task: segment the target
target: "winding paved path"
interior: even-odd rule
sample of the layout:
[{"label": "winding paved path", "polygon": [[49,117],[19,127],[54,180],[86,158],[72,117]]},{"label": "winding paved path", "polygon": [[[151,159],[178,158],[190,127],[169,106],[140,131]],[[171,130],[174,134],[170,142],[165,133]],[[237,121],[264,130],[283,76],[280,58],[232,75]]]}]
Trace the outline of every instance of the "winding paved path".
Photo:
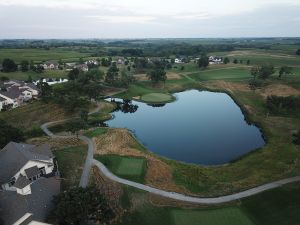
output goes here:
[{"label": "winding paved path", "polygon": [[[233,201],[260,193],[264,191],[276,188],[289,183],[300,181],[300,176],[285,179],[270,183],[260,186],[241,192],[230,195],[212,198],[204,198],[187,196],[179,193],[169,192],[158,189],[145,185],[124,179],[120,178],[116,176],[107,169],[104,164],[94,159],[93,160],[94,145],[93,141],[89,138],[85,136],[80,135],[78,138],[82,140],[88,144],[88,152],[85,164],[81,178],[80,183],[80,187],[87,187],[88,184],[89,174],[92,165],[97,166],[102,173],[108,178],[116,182],[133,187],[137,188],[141,190],[161,196],[169,198],[186,202],[202,204],[216,204],[225,203]],[[48,128],[50,126],[61,123],[69,119],[64,120],[46,123],[41,126],[41,128],[49,137],[56,138],[66,138],[75,137],[77,136],[72,135],[68,136],[59,136],[52,133]],[[101,109],[99,105],[98,108],[89,114],[95,113]]]}]

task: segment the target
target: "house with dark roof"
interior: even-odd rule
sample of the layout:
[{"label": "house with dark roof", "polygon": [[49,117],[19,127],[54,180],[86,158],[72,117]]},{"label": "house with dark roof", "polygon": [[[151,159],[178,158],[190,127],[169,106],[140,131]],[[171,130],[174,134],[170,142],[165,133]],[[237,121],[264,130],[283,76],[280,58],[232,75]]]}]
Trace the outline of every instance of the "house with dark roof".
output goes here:
[{"label": "house with dark roof", "polygon": [[21,195],[28,195],[32,193],[31,187],[32,183],[33,183],[42,177],[49,177],[55,175],[57,168],[55,160],[53,155],[48,145],[43,145],[39,146],[31,145],[21,143],[9,142],[0,152],[0,185],[3,190],[8,191],[12,191],[16,192]]},{"label": "house with dark roof", "polygon": [[4,82],[1,86],[0,93],[0,97],[5,100],[0,103],[0,112],[4,105],[8,105],[12,107],[10,108],[15,108],[19,106],[24,102],[26,102],[34,98],[37,98],[39,93],[37,86],[32,83],[26,83],[22,81],[7,81],[9,82]]}]

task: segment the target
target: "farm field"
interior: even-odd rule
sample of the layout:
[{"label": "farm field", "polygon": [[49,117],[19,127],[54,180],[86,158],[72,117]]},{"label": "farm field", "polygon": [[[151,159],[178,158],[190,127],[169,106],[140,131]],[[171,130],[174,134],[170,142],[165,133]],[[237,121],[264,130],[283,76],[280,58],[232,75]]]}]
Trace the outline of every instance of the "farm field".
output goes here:
[{"label": "farm field", "polygon": [[12,80],[23,80],[27,81],[30,76],[33,80],[38,80],[42,78],[50,78],[54,79],[67,78],[68,72],[64,70],[54,70],[50,71],[45,71],[42,73],[37,73],[33,71],[23,72],[20,71],[7,73],[1,72],[0,73],[0,77],[7,77]]},{"label": "farm field", "polygon": [[81,57],[86,57],[90,55],[89,53],[82,53],[77,50],[76,50],[69,48],[52,48],[48,50],[42,49],[0,49],[0,61],[3,61],[3,59],[8,58],[12,59],[18,63],[19,63],[23,60],[33,61],[36,63],[38,63],[49,60],[62,60],[65,62],[69,62],[74,60],[77,61]]}]

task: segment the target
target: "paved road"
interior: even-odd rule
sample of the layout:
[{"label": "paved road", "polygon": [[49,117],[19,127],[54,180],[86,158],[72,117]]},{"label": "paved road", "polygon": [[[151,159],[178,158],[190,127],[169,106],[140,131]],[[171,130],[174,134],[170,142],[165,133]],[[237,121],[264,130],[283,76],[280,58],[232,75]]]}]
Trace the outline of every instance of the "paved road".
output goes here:
[{"label": "paved road", "polygon": [[[225,203],[233,201],[260,193],[264,191],[276,188],[289,183],[300,181],[300,176],[285,179],[274,182],[260,186],[241,192],[230,195],[223,196],[214,198],[203,198],[187,196],[179,193],[169,192],[158,189],[145,185],[124,179],[118,177],[113,174],[100,162],[94,159],[93,160],[94,145],[93,141],[89,138],[84,136],[78,136],[78,138],[82,140],[88,144],[88,152],[85,164],[81,178],[80,183],[80,187],[85,187],[88,185],[89,173],[92,165],[97,166],[102,173],[108,178],[116,182],[126,185],[155,194],[161,196],[169,198],[186,202],[202,204],[216,204]],[[60,121],[50,122],[42,125],[41,128],[47,135],[53,138],[64,138],[77,137],[72,135],[68,136],[59,136],[54,134],[48,130],[48,127],[66,121],[65,119]],[[100,107],[98,107],[92,114],[100,110]]]}]

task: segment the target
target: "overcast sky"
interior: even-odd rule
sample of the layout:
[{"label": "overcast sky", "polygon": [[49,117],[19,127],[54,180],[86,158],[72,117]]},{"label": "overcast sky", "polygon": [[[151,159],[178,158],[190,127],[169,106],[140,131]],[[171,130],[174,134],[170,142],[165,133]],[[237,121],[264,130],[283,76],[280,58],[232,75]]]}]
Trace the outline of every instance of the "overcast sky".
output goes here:
[{"label": "overcast sky", "polygon": [[204,0],[90,0],[0,0],[0,38],[177,38],[234,37],[300,37],[300,0]]}]

